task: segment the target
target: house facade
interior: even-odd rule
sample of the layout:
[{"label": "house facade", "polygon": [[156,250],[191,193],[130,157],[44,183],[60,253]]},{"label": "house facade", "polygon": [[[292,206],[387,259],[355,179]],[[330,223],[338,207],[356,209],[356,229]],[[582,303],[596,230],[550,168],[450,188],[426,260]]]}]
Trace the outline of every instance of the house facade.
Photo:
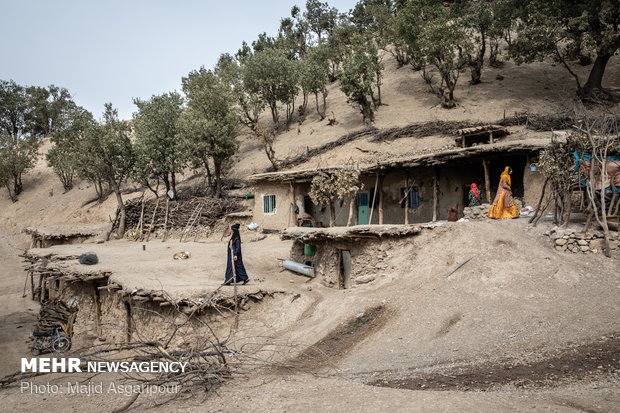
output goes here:
[{"label": "house facade", "polygon": [[[362,189],[358,193],[352,209],[349,200],[335,201],[335,226],[344,226],[348,224],[350,209],[353,214],[352,221],[353,225],[378,224],[407,224],[428,222],[447,219],[449,209],[458,203],[459,213],[467,204],[467,197],[471,183],[477,183],[484,202],[492,202],[496,192],[500,174],[507,165],[513,169],[512,186],[514,197],[524,205],[536,205],[544,178],[535,168],[539,152],[544,147],[544,143],[517,143],[513,142],[453,149],[386,161],[359,167]],[[255,174],[251,178],[255,186],[255,202],[253,210],[253,220],[263,228],[281,229],[297,225],[297,214],[304,212],[310,214],[319,225],[329,226],[329,208],[325,205],[314,205],[309,195],[312,180],[319,170],[301,170]],[[338,167],[323,168],[326,172],[335,171]]]}]

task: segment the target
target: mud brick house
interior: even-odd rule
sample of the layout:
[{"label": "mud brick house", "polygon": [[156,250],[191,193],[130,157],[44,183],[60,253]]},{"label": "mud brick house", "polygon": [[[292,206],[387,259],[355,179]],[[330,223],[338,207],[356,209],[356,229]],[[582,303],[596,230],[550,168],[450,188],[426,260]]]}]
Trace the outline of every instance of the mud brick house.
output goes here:
[{"label": "mud brick house", "polygon": [[[508,164],[513,169],[512,187],[515,198],[521,201],[523,205],[536,205],[544,179],[535,166],[540,151],[548,143],[548,139],[525,139],[517,141],[503,141],[441,150],[359,166],[362,188],[357,197],[354,224],[406,224],[428,222],[447,219],[449,208],[458,203],[461,211],[466,204],[470,183],[475,182],[481,190],[483,201],[490,202],[494,198],[500,174]],[[296,225],[295,205],[301,211],[312,215],[317,222],[329,225],[329,211],[325,205],[314,205],[308,195],[312,179],[318,172],[317,168],[256,174],[250,177],[255,186],[255,204],[253,210],[253,220],[263,228],[282,229]],[[349,204],[337,201],[335,206],[336,226],[346,226],[349,214]],[[319,170],[334,171],[340,167],[327,167]]]}]

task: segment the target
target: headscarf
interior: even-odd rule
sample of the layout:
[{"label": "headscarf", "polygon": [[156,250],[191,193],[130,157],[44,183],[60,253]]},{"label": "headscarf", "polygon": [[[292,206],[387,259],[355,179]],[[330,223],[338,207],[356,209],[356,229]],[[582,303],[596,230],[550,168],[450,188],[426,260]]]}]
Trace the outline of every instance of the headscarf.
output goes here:
[{"label": "headscarf", "polygon": [[472,183],[470,186],[471,191],[473,192],[477,200],[480,200],[480,194],[477,187],[476,183]]},{"label": "headscarf", "polygon": [[501,181],[505,179],[506,180],[508,185],[511,186],[511,181],[510,172],[513,170],[508,166],[506,166],[500,177],[500,184],[501,186]]},{"label": "headscarf", "polygon": [[240,235],[239,231],[240,225],[238,222],[230,227],[232,231],[232,235],[230,239],[232,241],[234,241],[236,239],[240,239]]}]

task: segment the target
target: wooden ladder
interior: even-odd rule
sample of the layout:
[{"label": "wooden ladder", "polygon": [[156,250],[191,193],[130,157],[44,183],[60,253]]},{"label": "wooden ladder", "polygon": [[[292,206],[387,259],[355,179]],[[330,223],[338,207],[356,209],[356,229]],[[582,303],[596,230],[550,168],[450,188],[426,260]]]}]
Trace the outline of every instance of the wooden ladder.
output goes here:
[{"label": "wooden ladder", "polygon": [[183,242],[184,237],[189,234],[191,230],[194,225],[198,220],[201,215],[201,212],[203,208],[203,205],[198,205],[194,210],[191,215],[185,228],[182,233],[180,238],[180,242]]}]

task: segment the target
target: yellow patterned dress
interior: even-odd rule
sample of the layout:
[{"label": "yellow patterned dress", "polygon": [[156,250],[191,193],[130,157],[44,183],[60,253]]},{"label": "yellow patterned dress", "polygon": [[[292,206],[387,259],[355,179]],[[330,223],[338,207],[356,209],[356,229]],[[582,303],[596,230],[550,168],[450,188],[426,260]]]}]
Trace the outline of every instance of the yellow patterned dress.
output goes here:
[{"label": "yellow patterned dress", "polygon": [[511,187],[510,168],[506,167],[504,171],[501,175],[497,193],[493,203],[487,215],[490,218],[496,219],[517,218],[519,214],[512,195]]}]

